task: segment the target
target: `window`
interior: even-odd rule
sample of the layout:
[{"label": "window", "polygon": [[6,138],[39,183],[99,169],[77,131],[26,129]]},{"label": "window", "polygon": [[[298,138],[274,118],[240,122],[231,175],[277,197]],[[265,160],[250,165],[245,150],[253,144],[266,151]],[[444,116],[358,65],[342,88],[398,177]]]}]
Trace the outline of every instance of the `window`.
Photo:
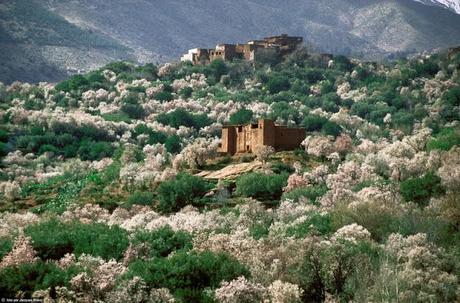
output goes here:
[{"label": "window", "polygon": [[242,126],[238,126],[238,132],[242,132]]}]

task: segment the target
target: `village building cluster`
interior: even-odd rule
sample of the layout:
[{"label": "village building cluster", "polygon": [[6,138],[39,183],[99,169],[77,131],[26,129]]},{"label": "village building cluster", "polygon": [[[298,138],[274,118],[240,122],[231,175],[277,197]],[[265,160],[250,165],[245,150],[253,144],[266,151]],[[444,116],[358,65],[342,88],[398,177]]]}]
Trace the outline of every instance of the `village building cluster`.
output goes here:
[{"label": "village building cluster", "polygon": [[251,40],[244,44],[218,44],[215,49],[197,48],[192,49],[181,57],[181,61],[190,61],[194,65],[205,65],[217,59],[221,59],[225,61],[230,61],[234,59],[240,59],[250,61],[257,61],[259,58],[276,55],[285,56],[295,51],[303,42],[303,37],[289,36],[286,33],[281,35],[263,38],[262,40]]}]

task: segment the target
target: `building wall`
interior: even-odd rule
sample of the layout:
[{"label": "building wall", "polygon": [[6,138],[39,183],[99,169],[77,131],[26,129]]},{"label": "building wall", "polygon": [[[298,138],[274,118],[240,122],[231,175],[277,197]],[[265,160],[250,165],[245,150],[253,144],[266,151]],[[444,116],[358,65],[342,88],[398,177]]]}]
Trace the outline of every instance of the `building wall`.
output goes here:
[{"label": "building wall", "polygon": [[234,126],[230,126],[222,129],[221,146],[220,144],[219,152],[230,154],[232,154],[236,153],[236,140],[237,138],[236,129]]},{"label": "building wall", "polygon": [[276,150],[291,150],[299,147],[302,141],[305,139],[306,133],[304,128],[291,128],[283,126],[278,126],[271,120],[265,119],[261,119],[255,124],[241,125],[224,127],[222,131],[222,139],[220,152],[229,154],[253,152],[256,146],[261,145],[273,146]]},{"label": "building wall", "polygon": [[280,150],[291,150],[299,147],[302,142],[306,136],[306,132],[304,128],[297,128],[277,127],[275,134],[275,149]]}]

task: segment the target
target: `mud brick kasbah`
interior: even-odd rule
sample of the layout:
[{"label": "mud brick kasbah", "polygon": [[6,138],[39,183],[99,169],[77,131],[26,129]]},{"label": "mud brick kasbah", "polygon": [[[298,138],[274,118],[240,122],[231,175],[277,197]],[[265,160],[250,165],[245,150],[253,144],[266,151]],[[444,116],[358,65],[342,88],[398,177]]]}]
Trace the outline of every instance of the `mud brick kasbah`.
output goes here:
[{"label": "mud brick kasbah", "polygon": [[221,59],[225,61],[230,61],[234,59],[240,59],[254,62],[259,58],[274,55],[278,55],[285,56],[295,51],[303,42],[303,37],[289,36],[286,33],[281,35],[263,38],[262,40],[251,40],[244,44],[218,44],[215,49],[197,48],[192,49],[181,57],[181,61],[190,61],[194,65],[205,65],[217,59]]},{"label": "mud brick kasbah", "polygon": [[254,123],[243,125],[232,125],[224,126],[222,130],[221,144],[218,152],[231,155],[239,153],[250,153],[259,145],[265,145],[274,147],[277,150],[292,150],[298,148],[306,136],[306,132],[304,128],[293,128],[285,126],[277,125],[272,120],[264,119],[259,119],[258,123]]}]

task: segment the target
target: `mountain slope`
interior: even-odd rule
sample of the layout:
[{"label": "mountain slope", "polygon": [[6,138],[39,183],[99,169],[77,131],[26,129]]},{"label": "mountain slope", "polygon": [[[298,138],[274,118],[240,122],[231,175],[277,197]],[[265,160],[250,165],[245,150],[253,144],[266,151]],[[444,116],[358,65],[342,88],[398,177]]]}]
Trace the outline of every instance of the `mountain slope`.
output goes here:
[{"label": "mountain slope", "polygon": [[87,30],[68,22],[60,16],[56,14],[34,1],[19,0],[0,4],[0,47],[2,51],[0,55],[0,81],[9,82],[14,80],[33,81],[56,81],[71,73],[93,69],[112,60],[123,59],[135,59],[128,53],[129,49],[121,45],[115,40],[96,31]]},{"label": "mountain slope", "polygon": [[[200,0],[191,1],[183,0],[158,1],[148,0],[114,0],[109,2],[101,0],[36,0],[36,4],[51,14],[60,16],[68,26],[72,25],[90,36],[96,34],[115,46],[97,46],[93,56],[85,57],[84,52],[74,56],[60,55],[66,48],[45,49],[40,57],[45,63],[52,58],[62,58],[58,62],[69,68],[86,69],[90,66],[99,66],[101,61],[126,56],[129,52],[140,62],[161,62],[178,59],[181,54],[194,47],[212,47],[221,42],[244,42],[248,40],[274,34],[285,33],[303,36],[307,42],[316,45],[321,51],[378,59],[395,52],[408,52],[447,47],[460,44],[460,16],[447,9],[437,6],[429,6],[414,1],[400,0],[332,0],[328,1],[312,0],[223,0],[216,1]],[[0,16],[4,24],[8,25],[10,16]],[[15,34],[19,29],[4,27],[9,30],[8,34]],[[84,36],[72,35],[71,40],[77,41]],[[33,80],[49,80],[37,74]],[[80,58],[74,62],[66,59],[74,57]],[[0,58],[1,62],[8,61],[8,58]],[[114,50],[114,54],[106,54],[110,50]],[[42,38],[39,36],[30,40]],[[24,54],[30,53],[25,49]]]},{"label": "mountain slope", "polygon": [[460,0],[415,0],[415,1],[428,5],[435,5],[450,9],[458,14],[460,14]]},{"label": "mountain slope", "polygon": [[100,0],[59,1],[49,0],[48,5],[69,20],[76,20],[93,28],[97,28],[120,41],[125,41],[127,46],[162,55],[168,59],[177,57],[186,50],[199,45],[212,46],[219,42],[243,41],[256,37],[284,32],[305,36],[307,40],[317,45],[325,51],[349,54],[361,53],[374,56],[396,51],[421,50],[460,43],[460,17],[444,9],[422,5],[404,0],[391,1],[333,0],[328,2],[313,0],[289,0],[281,2],[272,0],[231,1],[227,0],[214,1],[198,0],[193,2],[182,0],[176,0],[161,2],[142,0],[108,2]]}]

